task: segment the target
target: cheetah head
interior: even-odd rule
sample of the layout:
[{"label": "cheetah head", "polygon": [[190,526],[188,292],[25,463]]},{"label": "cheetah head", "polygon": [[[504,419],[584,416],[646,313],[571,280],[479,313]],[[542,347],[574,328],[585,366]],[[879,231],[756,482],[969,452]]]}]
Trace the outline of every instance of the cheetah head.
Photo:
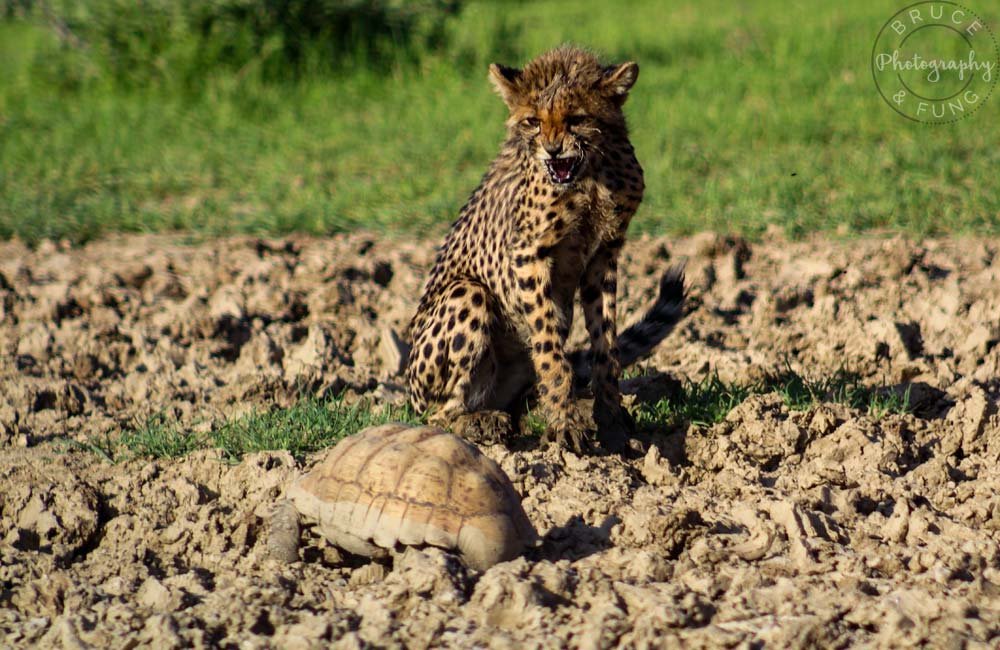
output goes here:
[{"label": "cheetah head", "polygon": [[604,66],[590,53],[574,47],[563,46],[542,55],[519,70],[493,63],[489,70],[491,82],[509,109],[508,140],[532,158],[552,184],[559,186],[568,186],[586,175],[603,152],[605,139],[621,139],[626,127],[622,107],[638,75],[638,65],[633,62]]}]

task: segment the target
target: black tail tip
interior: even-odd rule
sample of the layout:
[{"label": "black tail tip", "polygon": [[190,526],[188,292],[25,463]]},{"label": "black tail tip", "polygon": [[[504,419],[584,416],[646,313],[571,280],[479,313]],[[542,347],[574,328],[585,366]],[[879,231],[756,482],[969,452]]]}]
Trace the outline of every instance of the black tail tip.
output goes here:
[{"label": "black tail tip", "polygon": [[685,268],[684,264],[677,264],[667,269],[661,277],[658,302],[663,303],[677,303],[682,304],[685,300],[686,296],[685,281]]}]

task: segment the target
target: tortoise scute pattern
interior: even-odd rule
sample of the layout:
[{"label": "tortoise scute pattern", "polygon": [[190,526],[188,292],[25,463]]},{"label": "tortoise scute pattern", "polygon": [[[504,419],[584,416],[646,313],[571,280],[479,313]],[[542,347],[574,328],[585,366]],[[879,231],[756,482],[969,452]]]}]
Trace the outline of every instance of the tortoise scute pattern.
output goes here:
[{"label": "tortoise scute pattern", "polygon": [[339,443],[320,464],[290,487],[287,496],[301,515],[316,522],[324,537],[352,553],[375,557],[398,545],[430,545],[457,550],[470,567],[482,570],[498,562],[514,558],[538,537],[522,508],[518,494],[498,465],[469,443],[436,427],[390,424],[368,429]]}]

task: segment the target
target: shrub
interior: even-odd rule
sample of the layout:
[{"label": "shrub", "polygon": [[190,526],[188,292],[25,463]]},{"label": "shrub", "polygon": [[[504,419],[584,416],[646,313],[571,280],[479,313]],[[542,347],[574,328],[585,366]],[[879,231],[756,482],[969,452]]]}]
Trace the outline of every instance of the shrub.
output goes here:
[{"label": "shrub", "polygon": [[[67,70],[76,70],[75,76],[101,76],[130,87],[160,83],[195,86],[215,70],[257,75],[268,80],[294,79],[305,74],[328,74],[356,65],[379,67],[420,56],[423,52],[439,48],[445,40],[447,19],[457,10],[458,0],[73,0],[2,0],[0,15],[26,16],[45,22],[57,33],[69,55],[83,60],[73,65],[62,65],[57,74],[66,82]],[[47,67],[59,67],[57,62],[47,61]]]}]

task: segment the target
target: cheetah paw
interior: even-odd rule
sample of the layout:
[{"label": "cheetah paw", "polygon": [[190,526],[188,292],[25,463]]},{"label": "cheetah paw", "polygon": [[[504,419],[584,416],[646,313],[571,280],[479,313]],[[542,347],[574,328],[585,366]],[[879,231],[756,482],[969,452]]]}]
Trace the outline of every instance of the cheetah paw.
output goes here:
[{"label": "cheetah paw", "polygon": [[459,416],[452,421],[451,428],[454,433],[472,442],[485,445],[500,444],[510,440],[513,434],[513,429],[510,417],[507,413],[500,411],[480,411]]},{"label": "cheetah paw", "polygon": [[541,444],[542,448],[546,448],[551,445],[555,445],[569,450],[580,455],[592,453],[593,449],[586,431],[578,428],[562,428],[556,429],[549,427],[541,438]]},{"label": "cheetah paw", "polygon": [[598,431],[597,438],[603,449],[613,453],[623,453],[628,447],[628,441],[635,436],[636,426],[633,416],[620,404],[612,405],[595,402],[593,414]]}]

